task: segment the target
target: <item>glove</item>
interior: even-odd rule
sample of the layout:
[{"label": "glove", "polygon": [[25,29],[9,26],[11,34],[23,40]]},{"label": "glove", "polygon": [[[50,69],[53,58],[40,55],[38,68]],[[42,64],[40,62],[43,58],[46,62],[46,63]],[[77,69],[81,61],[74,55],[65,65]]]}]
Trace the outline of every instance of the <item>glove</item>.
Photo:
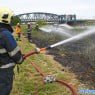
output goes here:
[{"label": "glove", "polygon": [[23,63],[24,59],[24,54],[22,54],[22,58],[21,58],[20,62],[16,62],[16,64],[20,64],[19,65]]},{"label": "glove", "polygon": [[35,48],[35,51],[38,53],[40,53],[40,48]]}]

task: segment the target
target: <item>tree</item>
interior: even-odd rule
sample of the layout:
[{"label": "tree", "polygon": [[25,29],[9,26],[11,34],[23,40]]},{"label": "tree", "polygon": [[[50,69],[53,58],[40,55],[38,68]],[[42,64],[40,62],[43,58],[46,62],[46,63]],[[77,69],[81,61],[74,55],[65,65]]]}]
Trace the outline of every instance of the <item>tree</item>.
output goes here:
[{"label": "tree", "polygon": [[12,21],[12,25],[14,26],[18,23],[21,23],[21,21],[19,17],[17,16],[15,16]]}]

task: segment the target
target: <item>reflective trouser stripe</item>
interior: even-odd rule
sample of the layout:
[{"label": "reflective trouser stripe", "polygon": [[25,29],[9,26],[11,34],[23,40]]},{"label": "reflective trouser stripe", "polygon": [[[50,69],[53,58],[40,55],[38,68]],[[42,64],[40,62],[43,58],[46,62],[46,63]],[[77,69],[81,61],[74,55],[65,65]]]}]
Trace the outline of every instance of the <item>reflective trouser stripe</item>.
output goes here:
[{"label": "reflective trouser stripe", "polygon": [[2,65],[0,68],[4,69],[2,68],[8,68],[16,65],[14,64],[16,63],[8,63],[10,64]]}]

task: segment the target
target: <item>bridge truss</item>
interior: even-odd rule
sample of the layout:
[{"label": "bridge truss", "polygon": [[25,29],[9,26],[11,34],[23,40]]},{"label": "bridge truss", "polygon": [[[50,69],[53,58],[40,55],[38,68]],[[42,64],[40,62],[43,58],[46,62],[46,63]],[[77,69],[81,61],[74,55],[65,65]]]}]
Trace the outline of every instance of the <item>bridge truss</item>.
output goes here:
[{"label": "bridge truss", "polygon": [[35,22],[39,20],[44,20],[48,22],[57,23],[64,23],[72,21],[76,21],[76,15],[75,14],[73,15],[59,15],[50,13],[38,12],[34,12],[32,13],[27,13],[16,15],[17,16],[20,18],[21,22],[22,23]]}]

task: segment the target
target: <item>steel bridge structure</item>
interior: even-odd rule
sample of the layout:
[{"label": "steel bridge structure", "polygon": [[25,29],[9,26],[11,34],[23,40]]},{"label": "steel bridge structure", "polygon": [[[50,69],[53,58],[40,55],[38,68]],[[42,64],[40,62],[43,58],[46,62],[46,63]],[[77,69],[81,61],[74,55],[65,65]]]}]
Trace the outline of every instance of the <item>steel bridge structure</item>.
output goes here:
[{"label": "steel bridge structure", "polygon": [[73,15],[64,15],[66,14],[62,15],[59,15],[50,13],[38,12],[33,12],[31,13],[25,13],[17,15],[15,16],[18,16],[20,18],[21,22],[22,23],[35,22],[39,21],[40,20],[44,20],[48,22],[49,23],[66,23],[71,21],[75,22],[76,20],[76,15],[75,14]]}]

